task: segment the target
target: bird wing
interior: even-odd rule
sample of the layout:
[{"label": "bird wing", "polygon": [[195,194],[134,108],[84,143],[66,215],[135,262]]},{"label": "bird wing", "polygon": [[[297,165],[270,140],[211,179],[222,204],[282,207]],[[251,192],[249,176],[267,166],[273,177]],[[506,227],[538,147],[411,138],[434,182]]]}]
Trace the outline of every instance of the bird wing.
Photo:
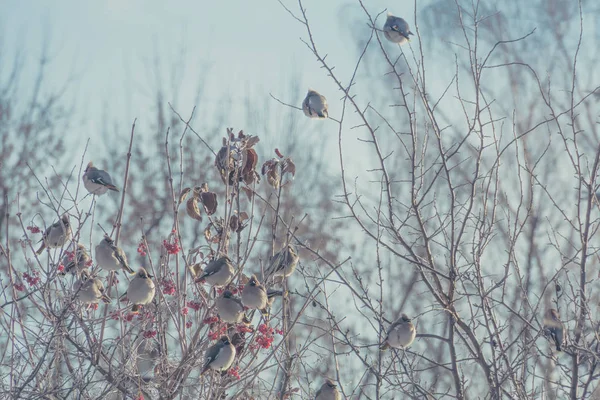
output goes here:
[{"label": "bird wing", "polygon": [[223,347],[221,345],[217,344],[216,344],[207,349],[205,356],[205,361],[204,368],[207,368],[218,356]]},{"label": "bird wing", "polygon": [[113,254],[119,263],[126,269],[131,272],[133,272],[130,268],[126,259],[126,257],[122,249],[119,248],[112,243],[109,245],[113,252]]},{"label": "bird wing", "polygon": [[95,171],[90,171],[88,174],[88,178],[91,182],[105,186],[113,186],[113,184],[112,180],[110,176],[106,171],[102,170],[93,170]]}]

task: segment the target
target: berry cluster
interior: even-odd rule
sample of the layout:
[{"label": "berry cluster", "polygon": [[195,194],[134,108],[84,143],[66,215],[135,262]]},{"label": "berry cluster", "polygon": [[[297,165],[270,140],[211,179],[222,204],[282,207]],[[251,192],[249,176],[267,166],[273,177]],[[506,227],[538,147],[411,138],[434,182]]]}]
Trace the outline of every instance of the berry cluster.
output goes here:
[{"label": "berry cluster", "polygon": [[172,279],[162,279],[161,284],[163,288],[163,293],[166,295],[175,295],[176,291],[175,284]]},{"label": "berry cluster", "polygon": [[256,343],[261,347],[265,349],[269,349],[274,341],[274,336],[275,330],[267,325],[268,324],[263,323],[258,326],[258,331],[259,333],[256,339]]},{"label": "berry cluster", "polygon": [[169,240],[165,239],[164,241],[163,239],[163,244],[169,254],[173,255],[178,254],[181,249],[180,245],[179,244],[179,239],[175,236],[177,232],[174,228],[171,235]]},{"label": "berry cluster", "polygon": [[75,251],[65,251],[65,256],[67,257],[68,261],[73,261],[75,258]]},{"label": "berry cluster", "polygon": [[218,325],[208,332],[208,336],[210,340],[216,340],[227,333],[227,324],[220,324]]},{"label": "berry cluster", "polygon": [[208,316],[210,317],[206,317],[203,321],[204,324],[213,324],[219,322],[219,317],[215,316]]},{"label": "berry cluster", "polygon": [[40,281],[39,272],[34,270],[33,273],[33,275],[31,275],[25,272],[23,275],[24,280],[28,283],[29,286],[33,286],[37,285]]},{"label": "berry cluster", "polygon": [[155,330],[148,330],[144,332],[143,335],[144,338],[149,339],[156,337],[157,333],[157,331]]},{"label": "berry cluster", "polygon": [[31,233],[36,234],[41,232],[40,228],[36,226],[27,226],[26,229],[31,232]]},{"label": "berry cluster", "polygon": [[65,269],[65,266],[63,264],[59,264],[57,268],[57,270],[59,273],[63,273]]},{"label": "berry cluster", "polygon": [[234,366],[236,367],[233,367],[228,370],[228,374],[234,377],[239,380],[240,379],[239,370],[239,366]]},{"label": "berry cluster", "polygon": [[253,329],[247,325],[245,324],[238,324],[236,327],[237,332],[242,333],[252,333],[253,331]]},{"label": "berry cluster", "polygon": [[202,305],[200,302],[196,301],[188,301],[186,306],[194,310],[195,311],[199,311]]},{"label": "berry cluster", "polygon": [[146,256],[148,250],[145,241],[142,239],[139,243],[138,245],[137,252],[142,256]]}]

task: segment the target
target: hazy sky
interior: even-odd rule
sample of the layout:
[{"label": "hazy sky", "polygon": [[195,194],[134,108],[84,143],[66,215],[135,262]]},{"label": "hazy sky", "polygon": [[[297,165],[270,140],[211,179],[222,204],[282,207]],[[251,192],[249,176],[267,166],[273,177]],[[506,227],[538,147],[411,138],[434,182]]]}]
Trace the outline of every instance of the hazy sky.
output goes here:
[{"label": "hazy sky", "polygon": [[[152,117],[152,104],[156,79],[152,72],[153,57],[158,56],[163,66],[163,83],[172,71],[172,66],[185,50],[185,63],[175,73],[177,80],[184,83],[178,91],[178,98],[165,98],[177,104],[178,111],[185,115],[192,111],[197,80],[204,64],[210,66],[206,89],[208,97],[227,96],[233,101],[228,126],[240,127],[248,123],[246,113],[242,106],[246,93],[254,93],[259,104],[268,99],[269,92],[285,96],[291,80],[299,77],[303,94],[309,86],[329,96],[332,115],[337,115],[335,98],[340,96],[337,89],[299,38],[306,38],[304,27],[290,16],[276,0],[261,1],[233,0],[223,2],[193,1],[164,2],[160,1],[125,0],[82,1],[64,0],[54,2],[20,1],[0,1],[0,30],[4,47],[10,50],[3,60],[10,59],[15,46],[24,49],[29,60],[35,60],[45,40],[49,42],[53,61],[48,72],[53,84],[59,85],[75,72],[76,79],[68,94],[76,99],[76,116],[73,131],[80,138],[97,135],[106,109],[112,121],[127,127],[136,116],[141,126]],[[345,79],[356,58],[356,48],[348,24],[342,19],[346,15],[362,15],[357,1],[305,0],[305,4],[320,48]],[[389,6],[390,1],[368,0],[372,12],[377,13]],[[286,0],[285,5],[298,12],[298,2]],[[406,8],[407,20],[412,20],[412,3]],[[272,104],[279,111],[290,114],[293,110]],[[283,99],[298,104],[303,98]],[[301,121],[308,125],[316,121]]]}]

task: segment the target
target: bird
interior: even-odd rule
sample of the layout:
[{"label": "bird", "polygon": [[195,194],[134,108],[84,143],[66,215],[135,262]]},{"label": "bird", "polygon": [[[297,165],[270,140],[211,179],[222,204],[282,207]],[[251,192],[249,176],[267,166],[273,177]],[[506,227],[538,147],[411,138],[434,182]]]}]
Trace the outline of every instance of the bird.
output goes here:
[{"label": "bird", "polygon": [[411,40],[410,39],[409,36],[414,34],[410,31],[408,23],[404,19],[394,16],[388,12],[387,18],[383,28],[384,36],[390,41],[397,44],[401,45]]},{"label": "bird", "polygon": [[111,299],[105,293],[104,285],[100,279],[92,277],[88,269],[83,269],[79,274],[79,279],[75,282],[74,287],[75,293],[78,299],[85,304],[97,304],[100,300],[106,303],[110,303]]},{"label": "bird", "polygon": [[269,267],[265,273],[265,281],[273,277],[282,277],[284,278],[290,276],[295,270],[299,261],[299,257],[296,251],[292,245],[289,244],[283,248],[271,258]]},{"label": "bird", "polygon": [[220,371],[228,370],[233,363],[236,355],[236,351],[228,336],[222,336],[217,343],[207,349],[205,353],[203,368],[200,375],[202,375],[210,369]]},{"label": "bird", "polygon": [[45,230],[42,237],[42,245],[36,252],[39,256],[46,247],[51,248],[56,248],[61,247],[71,238],[72,232],[71,228],[68,214],[63,214],[60,220],[54,223]]},{"label": "bird", "polygon": [[252,309],[264,309],[267,305],[268,299],[267,292],[264,286],[260,283],[255,275],[252,275],[242,291],[241,298],[242,304],[246,307]]},{"label": "bird", "polygon": [[384,350],[390,347],[401,349],[405,348],[411,345],[415,338],[416,334],[416,330],[411,320],[404,312],[396,321],[391,324],[388,330],[386,338],[380,349]]},{"label": "bird", "polygon": [[156,368],[160,355],[160,351],[158,345],[156,345],[154,340],[146,339],[137,347],[137,352],[136,363],[139,374],[146,383],[150,381],[156,376]]},{"label": "bird", "polygon": [[218,312],[219,316],[222,321],[229,323],[240,323],[244,317],[244,307],[241,300],[233,295],[231,291],[225,290],[222,295],[215,300],[215,302]]},{"label": "bird", "polygon": [[150,276],[144,268],[140,267],[134,278],[130,281],[127,293],[127,297],[132,304],[133,302],[132,313],[138,313],[141,305],[145,305],[149,303],[153,300],[155,293],[155,285]]},{"label": "bird", "polygon": [[88,192],[99,196],[105,194],[109,190],[119,192],[119,189],[113,184],[112,179],[109,174],[105,171],[94,167],[92,162],[90,161],[87,166],[82,177],[84,185]]},{"label": "bird", "polygon": [[560,315],[556,309],[548,309],[545,314],[543,320],[544,326],[544,330],[545,334],[551,337],[555,343],[557,351],[562,351],[561,347],[564,342],[564,328],[563,324],[560,320]]},{"label": "bird", "polygon": [[115,245],[113,240],[106,234],[104,238],[95,248],[95,255],[96,261],[100,267],[108,271],[117,271],[122,269],[131,274],[135,273],[130,267],[128,263],[127,258],[123,250]]},{"label": "bird", "polygon": [[196,280],[200,281],[205,280],[210,284],[214,286],[223,286],[227,284],[234,277],[235,272],[233,265],[231,261],[227,256],[223,256],[212,261],[208,263],[201,276]]},{"label": "bird", "polygon": [[328,107],[326,98],[317,92],[311,89],[309,89],[307,94],[302,104],[302,108],[305,115],[310,118],[323,119],[328,118]]},{"label": "bird", "polygon": [[64,268],[62,272],[58,273],[64,276],[68,273],[77,274],[82,270],[86,268],[91,259],[87,250],[83,244],[78,243],[75,251],[64,255],[62,260],[62,264]]},{"label": "bird", "polygon": [[341,400],[341,395],[334,381],[327,379],[316,393],[315,400]]}]

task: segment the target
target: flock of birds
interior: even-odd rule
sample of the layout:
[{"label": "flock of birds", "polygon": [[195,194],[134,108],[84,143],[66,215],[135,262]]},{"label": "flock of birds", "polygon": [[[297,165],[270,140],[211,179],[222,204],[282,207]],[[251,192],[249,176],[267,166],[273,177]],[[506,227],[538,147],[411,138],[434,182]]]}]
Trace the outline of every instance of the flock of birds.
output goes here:
[{"label": "flock of birds", "polygon": [[[252,275],[238,298],[230,290],[226,290],[214,300],[220,319],[224,322],[233,324],[245,321],[245,310],[250,309],[260,310],[265,315],[276,296],[284,295],[282,291],[265,288],[256,275]],[[100,279],[92,275],[88,268],[91,263],[90,255],[83,244],[77,244],[74,253],[66,255],[62,261],[64,268],[62,274],[71,273],[78,277],[73,287],[77,298],[84,304],[96,304],[101,301],[107,303],[111,302]],[[124,251],[106,234],[103,239],[95,248],[95,261],[101,269],[118,272],[122,270],[129,274],[133,274]],[[126,294],[127,298],[132,305],[132,313],[138,313],[141,306],[147,305],[154,299],[156,288],[151,276],[145,269],[140,267],[130,282]],[[209,370],[226,371],[232,366],[236,356],[236,349],[227,336],[222,336],[217,342],[206,350],[201,375]],[[205,282],[215,287],[227,287],[236,275],[236,270],[232,261],[226,255],[210,261],[203,270],[196,275],[196,282]],[[272,257],[263,277],[263,282],[282,280],[291,275],[295,270],[299,260],[299,256],[293,246],[288,244]],[[402,314],[389,328],[381,349],[393,348],[404,349],[412,344],[416,335],[415,326],[406,314]],[[57,222],[49,226],[43,233],[42,244],[36,253],[40,255],[45,248],[61,248],[71,239],[72,231],[68,214],[64,214]],[[119,191],[106,171],[97,168],[90,162],[84,172],[82,179],[85,187],[90,194],[100,196],[110,191]],[[384,35],[389,41],[401,45],[409,41],[412,34],[406,21],[389,13],[383,28]],[[302,104],[303,113],[310,118],[323,119],[328,118],[328,108],[326,98],[314,90],[309,90]],[[316,393],[315,400],[341,400],[341,395],[335,382],[328,378]]]}]

